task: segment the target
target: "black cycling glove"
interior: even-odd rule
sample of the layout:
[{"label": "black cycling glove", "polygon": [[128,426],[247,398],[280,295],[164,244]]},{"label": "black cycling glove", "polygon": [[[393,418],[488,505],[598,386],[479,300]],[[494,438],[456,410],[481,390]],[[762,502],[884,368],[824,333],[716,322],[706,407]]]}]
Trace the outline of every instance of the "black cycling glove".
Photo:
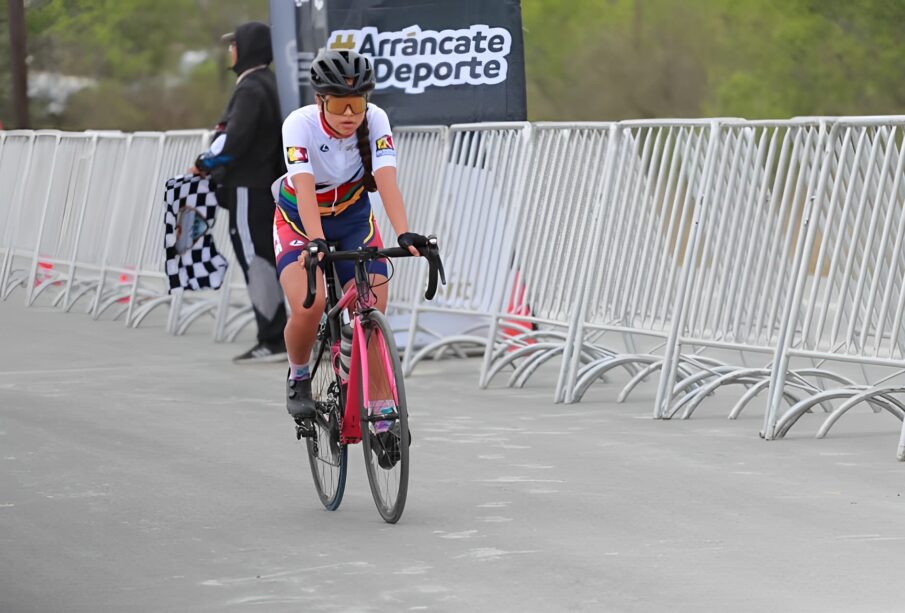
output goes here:
[{"label": "black cycling glove", "polygon": [[400,247],[407,249],[411,246],[420,247],[426,247],[428,244],[428,240],[426,236],[411,232],[406,232],[398,236],[398,243]]},{"label": "black cycling glove", "polygon": [[[308,251],[309,257],[312,255],[311,251],[312,247],[316,247],[316,254],[325,254],[329,253],[329,247],[325,239],[320,238],[316,238],[309,241],[306,245],[304,250]],[[315,261],[320,258],[315,257]]]}]

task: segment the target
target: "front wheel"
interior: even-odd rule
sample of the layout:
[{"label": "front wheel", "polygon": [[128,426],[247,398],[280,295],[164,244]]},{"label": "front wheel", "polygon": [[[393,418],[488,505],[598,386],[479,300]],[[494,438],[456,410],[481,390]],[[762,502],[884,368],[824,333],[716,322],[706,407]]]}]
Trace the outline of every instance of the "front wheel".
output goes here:
[{"label": "front wheel", "polygon": [[305,439],[311,471],[319,498],[327,510],[336,510],[341,504],[345,486],[347,470],[347,447],[341,443],[340,437],[341,425],[340,419],[344,408],[345,393],[340,381],[333,369],[331,351],[324,340],[319,339],[315,345],[312,355],[311,369],[312,379],[312,395],[316,403],[316,416],[313,422],[313,432]]},{"label": "front wheel", "polygon": [[[361,424],[362,440],[365,462],[371,492],[380,515],[387,523],[396,523],[401,517],[406,501],[409,471],[409,456],[410,434],[402,371],[393,334],[384,316],[379,311],[372,311],[362,317],[362,328],[367,349],[368,381],[363,379],[360,386]],[[362,389],[364,385],[368,385],[370,406],[364,406]]]}]

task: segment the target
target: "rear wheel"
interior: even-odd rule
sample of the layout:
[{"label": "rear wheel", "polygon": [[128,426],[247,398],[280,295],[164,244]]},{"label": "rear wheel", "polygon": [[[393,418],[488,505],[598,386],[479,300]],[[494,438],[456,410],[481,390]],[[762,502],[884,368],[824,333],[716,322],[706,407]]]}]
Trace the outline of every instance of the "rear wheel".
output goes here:
[{"label": "rear wheel", "polygon": [[406,501],[408,483],[410,434],[402,371],[392,331],[383,315],[377,311],[373,311],[362,318],[362,327],[367,347],[369,396],[373,410],[365,406],[360,395],[362,441],[366,467],[371,492],[380,515],[387,523],[395,523],[401,517]]},{"label": "rear wheel", "polygon": [[305,438],[311,470],[318,496],[327,510],[336,510],[341,504],[346,480],[347,468],[347,447],[340,443],[341,417],[344,406],[345,391],[339,378],[333,370],[331,351],[324,340],[318,339],[312,353],[313,357],[311,365],[312,379],[312,395],[317,404],[316,417],[313,421],[313,431]]}]

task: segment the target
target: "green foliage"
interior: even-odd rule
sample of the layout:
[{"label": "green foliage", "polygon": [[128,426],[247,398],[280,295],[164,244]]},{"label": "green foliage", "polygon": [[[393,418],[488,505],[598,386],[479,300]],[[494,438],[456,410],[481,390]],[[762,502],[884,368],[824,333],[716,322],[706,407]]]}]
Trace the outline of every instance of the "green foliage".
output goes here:
[{"label": "green foliage", "polygon": [[9,32],[7,12],[4,10],[0,12],[0,121],[9,129],[14,112],[12,105],[12,85]]},{"label": "green foliage", "polygon": [[[227,72],[225,50],[219,37],[244,21],[254,20],[268,21],[268,1],[262,0],[32,0],[26,12],[31,73],[44,72],[91,78],[98,84],[71,95],[61,116],[50,115],[37,100],[34,124],[38,127],[56,127],[66,129],[106,128],[127,130],[188,128],[212,125],[219,117],[234,82],[234,75]],[[186,74],[179,66],[185,52],[206,52],[209,57]]]},{"label": "green foliage", "polygon": [[68,74],[80,74],[108,79],[127,80],[158,75],[173,67],[182,53],[189,50],[218,48],[220,35],[251,17],[267,21],[267,0],[211,0],[205,1],[185,0],[45,0],[27,12],[29,34],[32,38],[31,51],[42,65],[55,67]]},{"label": "green foliage", "polygon": [[[905,3],[900,0],[568,0],[522,0],[530,118],[537,120],[612,120],[628,118],[724,116],[781,118],[799,115],[892,114],[905,112],[905,81],[899,78],[901,61],[905,54]],[[71,96],[62,115],[48,114],[46,101],[32,100],[35,127],[146,129],[186,128],[211,125],[218,117],[235,80],[224,68],[226,55],[218,37],[248,19],[268,20],[268,0],[31,0],[26,3],[31,73],[45,72],[92,78],[98,83]],[[11,117],[8,31],[5,11],[0,11],[0,121]],[[207,52],[208,58],[187,73],[179,65],[186,52]]]},{"label": "green foliage", "polygon": [[681,116],[740,116],[752,118],[847,114],[900,114],[905,106],[905,85],[899,77],[899,65],[905,54],[905,40],[901,35],[905,21],[905,3],[893,0],[583,0],[559,3],[548,0],[523,0],[530,109],[532,119],[612,119]]}]

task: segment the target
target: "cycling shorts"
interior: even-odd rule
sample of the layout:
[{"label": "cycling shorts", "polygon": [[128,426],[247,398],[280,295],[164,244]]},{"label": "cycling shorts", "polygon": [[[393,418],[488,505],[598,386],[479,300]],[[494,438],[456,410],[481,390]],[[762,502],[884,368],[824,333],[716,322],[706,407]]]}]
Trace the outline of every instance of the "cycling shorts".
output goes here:
[{"label": "cycling shorts", "polygon": [[[321,224],[327,242],[337,243],[337,250],[343,251],[356,249],[361,246],[368,246],[382,248],[383,245],[368,197],[364,196],[360,201],[338,215],[321,217]],[[297,262],[302,252],[309,241],[299,220],[294,220],[277,206],[274,219],[273,236],[278,276],[289,265]],[[350,261],[334,262],[334,264],[340,286],[344,287],[348,281],[354,279],[354,263]],[[385,258],[366,263],[366,270],[371,274],[387,276],[388,267]]]}]

